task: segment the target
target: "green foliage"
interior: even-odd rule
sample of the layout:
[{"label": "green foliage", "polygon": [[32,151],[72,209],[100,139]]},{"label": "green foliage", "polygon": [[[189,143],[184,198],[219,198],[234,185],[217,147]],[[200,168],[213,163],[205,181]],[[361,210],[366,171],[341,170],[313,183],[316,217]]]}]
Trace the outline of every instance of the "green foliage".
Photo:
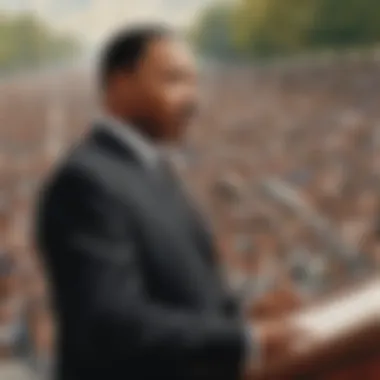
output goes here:
[{"label": "green foliage", "polygon": [[70,37],[60,35],[52,31],[32,14],[23,14],[21,15],[12,17],[0,16],[0,72],[6,72],[21,68],[33,68],[47,63],[56,62],[70,58],[80,51],[80,45],[77,40]]},{"label": "green foliage", "polygon": [[319,0],[319,5],[315,12],[314,23],[309,29],[309,41],[312,46],[333,46],[331,47],[366,45],[375,43],[380,40],[380,3],[375,0]]},{"label": "green foliage", "polygon": [[307,29],[312,22],[315,1],[295,0],[277,1],[279,0],[245,0],[236,11],[236,28],[241,31],[237,34],[240,38],[242,48],[248,50],[257,55],[269,55],[273,53],[279,53],[292,52],[301,49],[305,44],[307,36]]},{"label": "green foliage", "polygon": [[198,36],[197,43],[203,52],[214,53],[221,50],[230,55],[235,54],[241,54],[247,56],[265,56],[279,54],[287,54],[322,48],[339,48],[353,46],[373,45],[380,40],[380,2],[375,0],[242,0],[233,7],[215,7],[207,9],[197,26]]},{"label": "green foliage", "polygon": [[199,50],[206,55],[225,59],[232,55],[235,56],[238,54],[238,50],[233,41],[233,31],[234,27],[232,17],[232,8],[227,6],[211,6],[202,14],[201,19],[192,33],[192,38]]}]

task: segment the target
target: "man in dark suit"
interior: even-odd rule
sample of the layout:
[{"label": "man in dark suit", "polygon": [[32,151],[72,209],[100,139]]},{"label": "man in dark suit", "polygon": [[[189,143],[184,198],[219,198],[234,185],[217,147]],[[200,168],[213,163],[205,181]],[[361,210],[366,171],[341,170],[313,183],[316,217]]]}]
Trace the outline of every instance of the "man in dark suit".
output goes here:
[{"label": "man in dark suit", "polygon": [[50,275],[59,324],[57,377],[62,380],[131,379],[207,379],[230,380],[239,378],[245,360],[250,362],[271,348],[284,348],[289,340],[289,328],[274,324],[260,330],[243,321],[238,305],[229,294],[217,270],[216,255],[213,240],[204,222],[183,191],[178,181],[166,164],[156,143],[170,144],[178,140],[196,109],[197,78],[193,58],[185,43],[170,31],[160,27],[138,27],[118,34],[106,47],[100,65],[101,71],[103,114],[90,131],[69,154],[46,184],[39,203],[37,241]]}]

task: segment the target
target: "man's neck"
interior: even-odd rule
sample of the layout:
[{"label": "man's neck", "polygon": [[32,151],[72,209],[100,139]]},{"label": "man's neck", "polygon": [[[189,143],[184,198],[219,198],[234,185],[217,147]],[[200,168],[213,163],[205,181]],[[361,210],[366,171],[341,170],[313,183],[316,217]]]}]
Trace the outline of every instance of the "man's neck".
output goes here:
[{"label": "man's neck", "polygon": [[132,148],[137,155],[144,163],[150,166],[156,161],[157,154],[155,145],[141,133],[139,128],[129,122],[127,122],[114,115],[103,112],[99,117],[100,125],[108,130],[122,142]]},{"label": "man's neck", "polygon": [[146,124],[140,119],[142,118],[137,117],[131,113],[127,113],[118,111],[115,107],[105,106],[103,110],[102,114],[108,117],[116,120],[123,125],[131,127],[144,137],[147,140],[152,143],[159,143],[156,139],[152,137],[151,133],[149,133],[150,128],[148,128]]},{"label": "man's neck", "polygon": [[151,133],[159,128],[154,128],[148,121],[143,119],[143,118],[133,114],[132,112],[121,112],[117,107],[109,105],[106,103],[103,109],[102,114],[119,121],[121,123],[134,129],[146,139],[150,143],[159,145],[164,146],[172,147],[176,145],[176,142],[172,141],[164,136],[160,136],[156,133]]}]

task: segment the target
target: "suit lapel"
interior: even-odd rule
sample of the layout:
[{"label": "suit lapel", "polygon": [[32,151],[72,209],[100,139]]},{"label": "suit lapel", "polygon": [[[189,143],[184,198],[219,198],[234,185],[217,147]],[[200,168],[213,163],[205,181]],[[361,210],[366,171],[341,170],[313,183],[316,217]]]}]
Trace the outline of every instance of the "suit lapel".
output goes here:
[{"label": "suit lapel", "polygon": [[[146,193],[158,210],[166,216],[168,209],[174,218],[184,222],[186,228],[191,235],[199,252],[208,264],[215,262],[213,240],[211,229],[205,219],[201,214],[192,198],[185,189],[179,178],[170,164],[164,160],[158,164],[157,171],[152,170],[144,165],[135,153],[135,151],[119,140],[105,129],[95,126],[89,138],[109,153],[114,155],[120,160],[124,160],[125,164],[135,172],[134,177],[140,182],[140,186],[136,186]],[[173,228],[178,227],[175,220],[171,220],[169,224],[173,224]],[[167,215],[166,220],[172,217]]]},{"label": "suit lapel", "polygon": [[174,170],[170,168],[170,165],[166,165],[166,173],[170,187],[174,192],[174,197],[179,200],[178,208],[183,208],[184,216],[189,224],[189,227],[192,232],[202,255],[206,257],[207,261],[214,261],[214,254],[213,239],[210,226],[199,210],[194,200],[181,182]]}]

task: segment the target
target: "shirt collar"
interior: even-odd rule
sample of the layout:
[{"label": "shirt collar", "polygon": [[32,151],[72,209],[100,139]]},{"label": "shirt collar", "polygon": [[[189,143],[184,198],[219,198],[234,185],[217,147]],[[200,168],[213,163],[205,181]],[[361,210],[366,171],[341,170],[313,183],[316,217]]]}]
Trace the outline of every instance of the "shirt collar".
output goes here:
[{"label": "shirt collar", "polygon": [[102,127],[114,135],[117,139],[130,148],[134,150],[135,153],[145,165],[154,166],[159,158],[157,149],[153,144],[136,129],[121,120],[110,115],[101,115],[98,119]]}]

